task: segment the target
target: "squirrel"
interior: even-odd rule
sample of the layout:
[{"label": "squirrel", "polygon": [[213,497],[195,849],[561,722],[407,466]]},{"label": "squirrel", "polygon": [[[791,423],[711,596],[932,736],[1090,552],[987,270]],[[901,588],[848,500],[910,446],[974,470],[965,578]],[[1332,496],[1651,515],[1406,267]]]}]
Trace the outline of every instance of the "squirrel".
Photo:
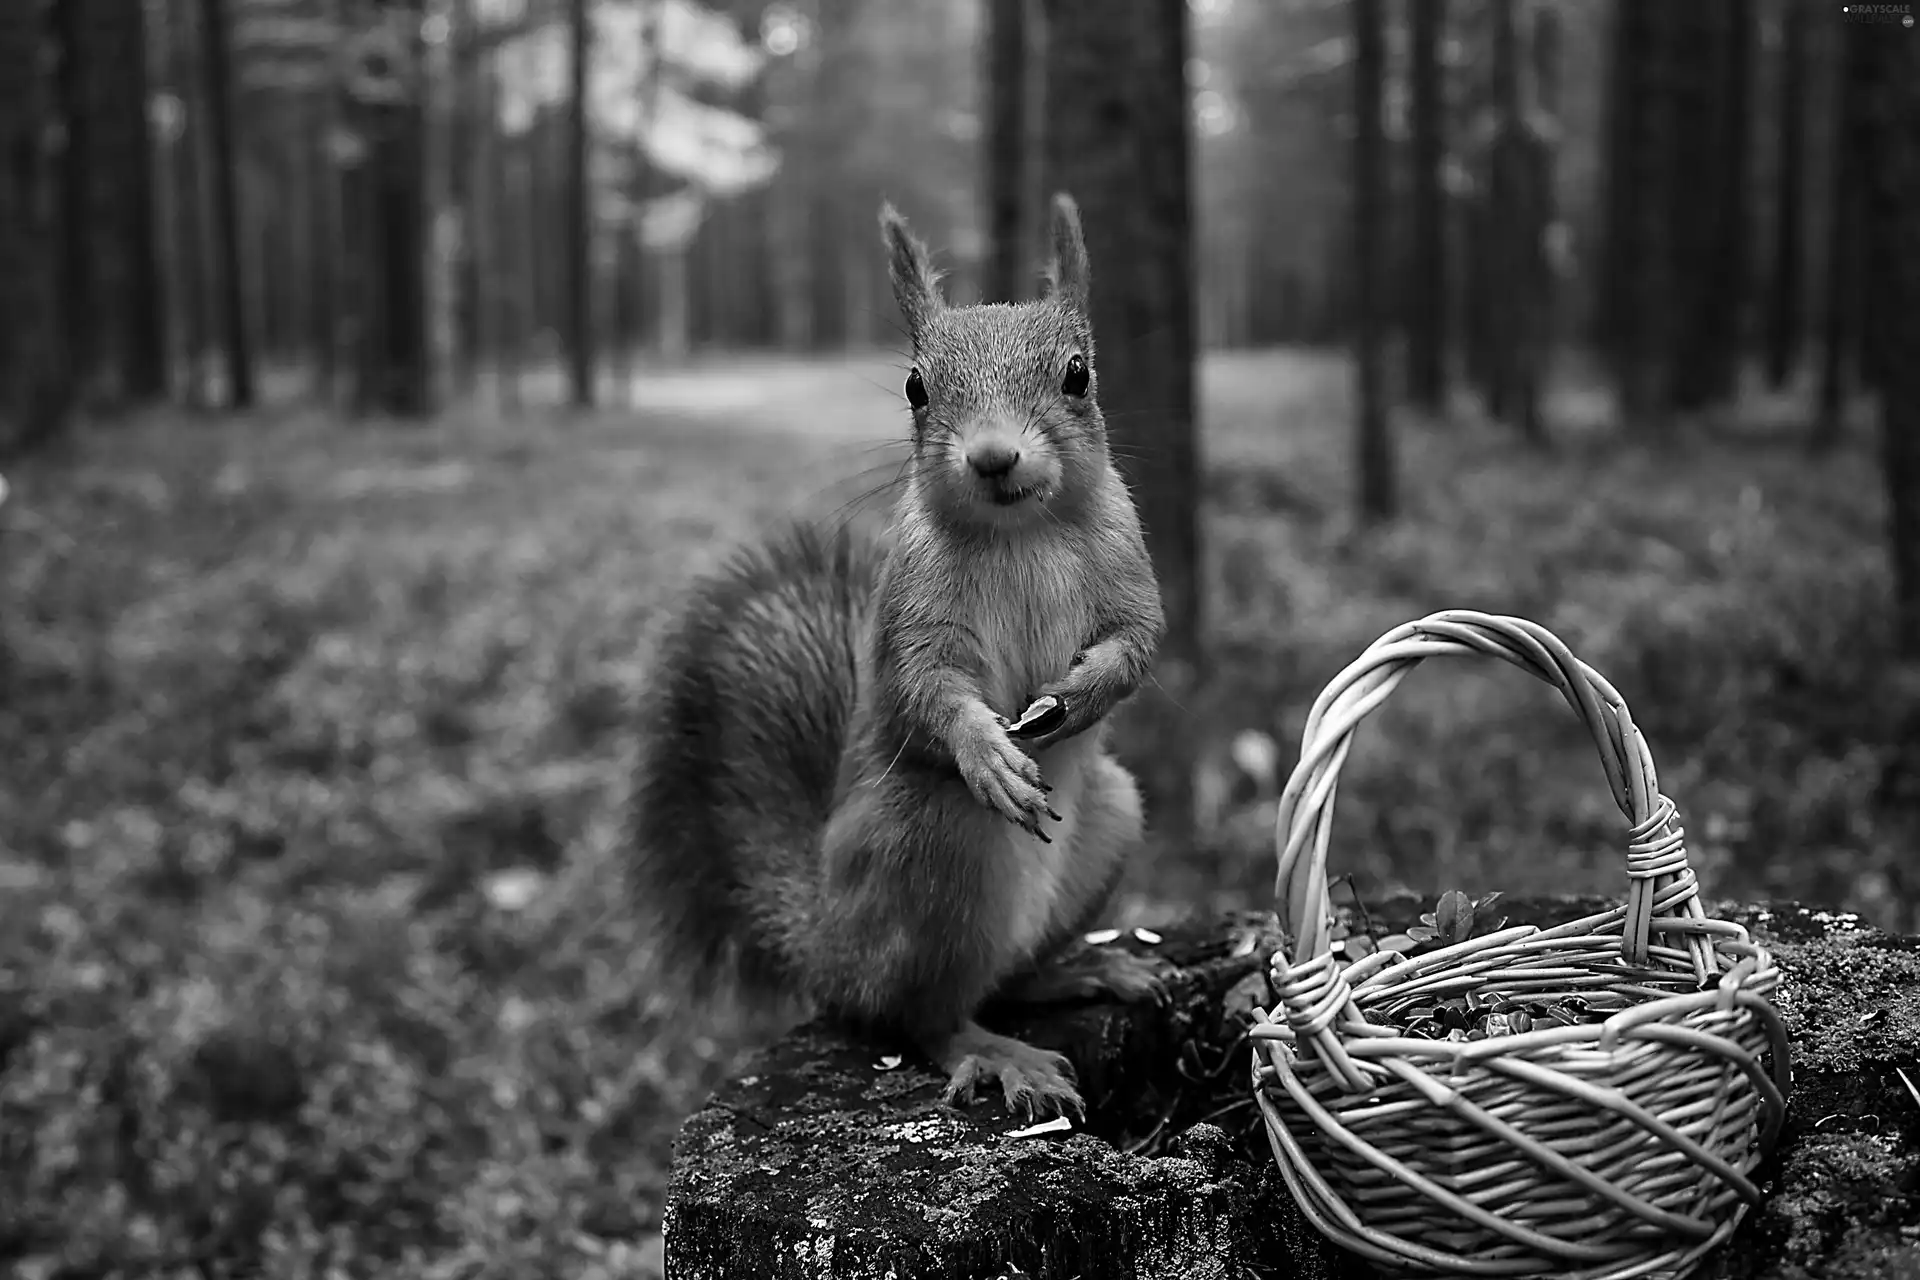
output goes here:
[{"label": "squirrel", "polygon": [[[912,416],[911,459],[884,538],[795,520],[695,582],[668,619],[642,699],[630,819],[633,898],[661,959],[692,984],[727,977],[743,995],[790,1001],[905,1040],[947,1073],[946,1103],[963,1106],[995,1079],[1011,1113],[1085,1115],[1066,1058],[982,1028],[974,1018],[986,1002],[1162,998],[1158,965],[1120,949],[1077,945],[1112,900],[1129,857],[1143,844],[1143,805],[1134,779],[1104,748],[1105,716],[1147,677],[1165,627],[1161,599],[1135,506],[1111,459],[1096,390],[1087,253],[1076,203],[1060,193],[1051,206],[1052,263],[1039,300],[950,307],[926,250],[889,202],[880,214],[892,285],[914,352],[904,391]],[[1026,737],[1032,707],[1051,711],[1052,723]]]}]

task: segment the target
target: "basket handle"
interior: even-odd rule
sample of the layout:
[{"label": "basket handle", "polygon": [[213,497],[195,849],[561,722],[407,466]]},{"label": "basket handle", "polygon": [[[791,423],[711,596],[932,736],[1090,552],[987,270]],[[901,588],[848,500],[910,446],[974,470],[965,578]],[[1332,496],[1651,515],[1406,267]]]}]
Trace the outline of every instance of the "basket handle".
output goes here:
[{"label": "basket handle", "polygon": [[[1384,702],[1409,671],[1427,658],[1464,654],[1494,657],[1513,664],[1557,688],[1592,734],[1614,798],[1630,822],[1626,862],[1628,890],[1621,949],[1628,964],[1645,963],[1656,898],[1662,901],[1662,917],[1705,919],[1674,803],[1659,792],[1652,755],[1616,690],[1545,628],[1526,619],[1450,609],[1397,627],[1379,638],[1326,686],[1312,707],[1303,735],[1301,756],[1280,799],[1276,828],[1279,862],[1276,886],[1279,916],[1291,945],[1291,963],[1297,967],[1331,954],[1332,911],[1326,864],[1337,778],[1358,723]],[[1700,973],[1711,972],[1711,954],[1703,934],[1689,933],[1686,944]]]}]

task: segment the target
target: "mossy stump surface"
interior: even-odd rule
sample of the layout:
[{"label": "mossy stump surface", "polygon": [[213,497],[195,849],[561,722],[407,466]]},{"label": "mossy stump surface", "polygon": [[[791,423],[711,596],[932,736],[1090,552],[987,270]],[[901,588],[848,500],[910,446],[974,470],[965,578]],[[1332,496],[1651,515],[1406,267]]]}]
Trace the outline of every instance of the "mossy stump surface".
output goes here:
[{"label": "mossy stump surface", "polygon": [[[1252,916],[1171,932],[1158,947],[1118,942],[1175,964],[1170,1007],[1079,1006],[988,1022],[1073,1059],[1092,1110],[1072,1133],[1012,1138],[1027,1121],[1007,1115],[996,1094],[963,1111],[943,1106],[934,1070],[894,1046],[856,1040],[820,1023],[805,1025],[758,1054],[680,1130],[665,1216],[668,1280],[969,1280],[1024,1275],[1037,1280],[1358,1280],[1374,1273],[1322,1241],[1293,1210],[1270,1160],[1245,1108],[1205,1121],[1222,1100],[1247,1093],[1247,1050],[1231,1029],[1274,945]],[[1782,1143],[1760,1176],[1764,1197],[1729,1244],[1694,1273],[1703,1280],[1774,1280],[1920,1277],[1920,1107],[1898,1072],[1920,1086],[1920,939],[1886,936],[1848,915],[1784,905],[1715,912],[1744,922],[1773,952],[1783,975],[1778,1001],[1794,1039],[1794,1085]],[[1547,925],[1611,905],[1555,899],[1507,904],[1511,920]],[[1211,1046],[1199,1057],[1218,1078],[1203,1086],[1175,1066],[1189,1041]],[[1376,927],[1404,927],[1423,907],[1405,900],[1373,909]]]}]

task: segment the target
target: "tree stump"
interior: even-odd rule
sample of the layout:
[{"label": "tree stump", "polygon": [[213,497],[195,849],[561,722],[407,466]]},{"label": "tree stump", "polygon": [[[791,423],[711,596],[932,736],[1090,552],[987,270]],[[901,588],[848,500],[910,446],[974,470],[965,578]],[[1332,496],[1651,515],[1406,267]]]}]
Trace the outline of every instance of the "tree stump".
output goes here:
[{"label": "tree stump", "polygon": [[[1171,932],[1155,946],[1129,938],[1115,942],[1177,965],[1167,1007],[1067,1006],[1039,1016],[983,1018],[989,1025],[1065,1053],[1076,1065],[1089,1106],[1088,1123],[1071,1131],[1018,1136],[1028,1122],[1008,1115],[996,1095],[963,1111],[941,1105],[942,1078],[904,1049],[852,1038],[821,1022],[805,1025],[758,1054],[681,1128],[665,1212],[668,1279],[975,1280],[1001,1276],[1053,1280],[1359,1279],[1374,1272],[1320,1239],[1289,1201],[1250,1107],[1220,1110],[1250,1096],[1243,1010],[1267,1002],[1263,968],[1278,941],[1262,916],[1240,916]],[[1759,1175],[1764,1195],[1733,1239],[1695,1274],[1708,1280],[1920,1276],[1920,1107],[1899,1074],[1920,1086],[1920,939],[1886,936],[1850,916],[1785,906],[1715,912],[1744,922],[1773,952],[1783,974],[1778,1002],[1794,1039],[1794,1086],[1781,1145]],[[1560,900],[1511,904],[1512,920],[1547,925],[1612,905]],[[1408,900],[1374,909],[1375,926],[1401,927],[1422,908]]]}]

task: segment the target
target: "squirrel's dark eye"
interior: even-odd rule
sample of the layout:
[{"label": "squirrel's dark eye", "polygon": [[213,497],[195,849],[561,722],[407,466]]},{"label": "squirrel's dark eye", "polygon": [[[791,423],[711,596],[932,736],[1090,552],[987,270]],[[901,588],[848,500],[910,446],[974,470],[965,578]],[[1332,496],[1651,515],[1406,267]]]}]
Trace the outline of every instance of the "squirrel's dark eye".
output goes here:
[{"label": "squirrel's dark eye", "polygon": [[928,395],[919,371],[916,367],[910,371],[905,383],[905,393],[911,406],[916,409],[926,408],[928,401]]},{"label": "squirrel's dark eye", "polygon": [[1087,395],[1091,373],[1083,356],[1076,353],[1070,357],[1062,386],[1063,392],[1069,396],[1080,397]]}]

